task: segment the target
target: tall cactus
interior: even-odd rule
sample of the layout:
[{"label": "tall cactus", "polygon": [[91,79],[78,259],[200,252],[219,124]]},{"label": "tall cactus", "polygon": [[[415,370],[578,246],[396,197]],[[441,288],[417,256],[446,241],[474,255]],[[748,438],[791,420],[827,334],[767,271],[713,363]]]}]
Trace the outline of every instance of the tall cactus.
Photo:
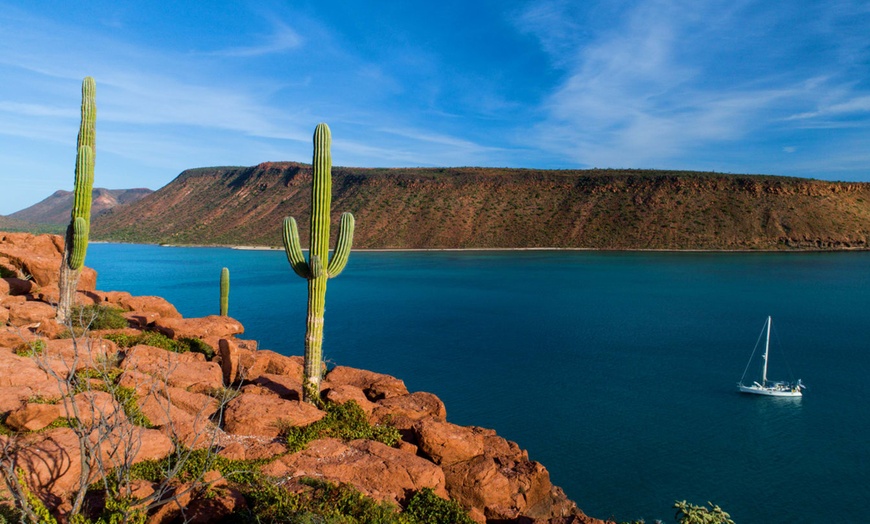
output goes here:
[{"label": "tall cactus", "polygon": [[221,272],[220,279],[220,304],[219,308],[220,316],[228,316],[229,291],[230,281],[230,276],[228,268],[224,267]]},{"label": "tall cactus", "polygon": [[346,212],[341,215],[337,245],[331,259],[329,259],[329,244],[331,193],[331,133],[326,123],[321,123],[315,128],[314,141],[309,260],[306,264],[302,251],[296,221],[291,217],[285,217],[283,225],[283,241],[288,261],[296,274],[308,280],[308,307],[305,342],[303,400],[316,404],[320,404],[320,386],[322,371],[322,347],[326,286],[327,280],[340,274],[347,263],[351,248],[354,228],[354,219],[351,213]]},{"label": "tall cactus", "polygon": [[70,311],[75,302],[75,295],[88,244],[94,173],[95,149],[95,125],[96,115],[95,92],[95,80],[91,77],[85,77],[82,84],[81,122],[77,142],[77,151],[74,188],[74,197],[70,223],[66,231],[64,255],[60,270],[59,285],[59,297],[57,320],[64,324],[68,319]]}]

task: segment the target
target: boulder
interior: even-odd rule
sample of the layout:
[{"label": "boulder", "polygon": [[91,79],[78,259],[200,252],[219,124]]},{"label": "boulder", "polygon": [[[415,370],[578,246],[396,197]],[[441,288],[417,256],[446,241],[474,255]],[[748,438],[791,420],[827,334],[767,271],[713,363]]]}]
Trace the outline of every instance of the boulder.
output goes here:
[{"label": "boulder", "polygon": [[11,412],[23,406],[30,397],[34,396],[31,388],[27,386],[0,386],[0,414]]},{"label": "boulder", "polygon": [[[28,233],[0,233],[0,256],[4,257],[23,275],[30,275],[32,282],[41,287],[56,287],[58,283],[60,266],[62,260],[64,243],[63,238],[57,235],[35,235]],[[78,284],[78,289],[94,290],[96,282],[96,273],[92,268],[83,267]]]},{"label": "boulder", "polygon": [[118,305],[127,310],[137,312],[146,315],[153,314],[157,316],[155,318],[182,319],[181,315],[172,304],[162,297],[154,296],[132,296],[130,294],[118,296]]},{"label": "boulder", "polygon": [[57,380],[50,377],[32,358],[19,356],[7,351],[0,351],[0,387],[16,387],[25,386],[30,387],[34,395],[42,395],[52,397],[59,397],[61,393]]},{"label": "boulder", "polygon": [[59,406],[54,404],[27,403],[23,406],[9,413],[5,421],[6,425],[17,431],[36,431],[45,428],[57,419],[60,414]]},{"label": "boulder", "polygon": [[18,278],[2,278],[0,281],[0,296],[5,295],[11,295],[16,296],[29,294],[34,291],[36,287],[32,281]]},{"label": "boulder", "polygon": [[190,353],[178,354],[154,347],[143,345],[138,345],[129,349],[122,365],[123,371],[134,370],[160,378],[170,385],[198,392],[204,392],[223,387],[223,380],[220,366],[214,362],[204,362],[202,354]]},{"label": "boulder", "polygon": [[388,375],[342,366],[337,366],[326,375],[323,389],[330,388],[340,385],[350,385],[361,389],[370,401],[376,401],[409,394],[403,381]]},{"label": "boulder", "polygon": [[86,391],[76,394],[72,399],[72,403],[67,406],[61,404],[57,406],[61,415],[68,418],[77,418],[85,426],[95,423],[101,423],[111,426],[116,426],[127,418],[123,409],[110,394],[103,391]]},{"label": "boulder", "polygon": [[8,323],[9,319],[9,311],[6,307],[2,306],[0,306],[0,325],[5,325]]},{"label": "boulder", "polygon": [[283,426],[306,426],[321,419],[326,413],[305,402],[287,400],[274,396],[254,395],[243,393],[227,404],[224,414],[224,430],[229,433],[243,435],[254,435],[277,438]]},{"label": "boulder", "polygon": [[426,418],[434,418],[441,421],[446,420],[446,409],[443,402],[436,395],[426,392],[414,392],[414,393],[391,397],[377,402],[371,417],[377,422],[382,422],[387,419],[394,425],[400,429],[408,429],[417,421]]},{"label": "boulder", "polygon": [[371,416],[377,405],[369,400],[361,389],[354,386],[344,384],[340,384],[324,391],[325,398],[329,401],[338,404],[343,404],[349,401],[355,401],[367,415]]},{"label": "boulder", "polygon": [[19,327],[29,325],[36,324],[44,320],[53,319],[56,315],[56,311],[54,307],[46,303],[38,301],[26,301],[10,305],[9,307],[9,317],[8,321],[11,325]]},{"label": "boulder", "polygon": [[302,381],[304,367],[304,358],[299,356],[285,356],[269,350],[252,351],[239,347],[236,340],[236,346],[239,360],[237,377],[250,381],[264,374],[283,375]]},{"label": "boulder", "polygon": [[426,418],[419,421],[414,428],[417,435],[417,439],[420,450],[437,464],[447,466],[472,459],[483,454],[485,448],[484,435],[475,428],[464,427],[433,418]]},{"label": "boulder", "polygon": [[217,356],[222,370],[224,384],[228,386],[236,381],[239,377],[240,351],[238,346],[232,339],[219,339]]},{"label": "boulder", "polygon": [[171,318],[161,317],[154,322],[154,329],[173,339],[188,337],[204,338],[209,337],[227,337],[238,334],[243,333],[244,329],[241,323],[230,317],[212,315],[200,318]]},{"label": "boulder", "polygon": [[409,493],[426,488],[432,488],[438,496],[446,497],[444,473],[439,467],[424,459],[371,440],[356,440],[346,443],[329,437],[311,442],[305,450],[280,458],[260,468],[264,474],[285,479],[312,477],[335,483],[351,484],[363,493],[376,499],[398,504],[404,501]]},{"label": "boulder", "polygon": [[260,460],[269,459],[284,454],[287,450],[286,445],[281,442],[264,439],[259,440],[266,440],[264,443],[257,440],[239,441],[233,442],[227,445],[217,453],[220,456],[232,460]]},{"label": "boulder", "polygon": [[270,392],[281,398],[288,400],[302,400],[302,384],[298,379],[282,375],[268,374],[262,374],[252,381],[252,384]]}]

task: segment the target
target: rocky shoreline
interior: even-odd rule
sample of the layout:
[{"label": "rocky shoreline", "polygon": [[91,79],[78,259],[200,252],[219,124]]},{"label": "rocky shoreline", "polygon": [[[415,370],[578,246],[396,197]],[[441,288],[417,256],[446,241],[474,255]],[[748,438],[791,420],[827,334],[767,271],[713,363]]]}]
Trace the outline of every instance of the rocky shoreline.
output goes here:
[{"label": "rocky shoreline", "polygon": [[[402,437],[393,447],[371,439],[318,438],[299,451],[289,452],[284,429],[307,426],[327,416],[324,410],[301,401],[302,357],[289,357],[258,347],[256,341],[242,339],[243,325],[230,317],[183,318],[172,304],[159,297],[133,296],[125,292],[96,290],[96,272],[86,268],[79,283],[79,304],[109,306],[123,311],[126,328],[88,331],[80,337],[60,338],[68,328],[54,321],[58,272],[64,242],[59,236],[0,232],[0,388],[0,416],[15,435],[0,435],[0,447],[6,450],[14,437],[20,445],[2,459],[14,458],[24,468],[27,485],[57,517],[69,511],[71,495],[82,475],[82,454],[76,434],[68,427],[52,427],[62,417],[126,416],[112,396],[94,389],[72,395],[58,379],[107,360],[118,364],[118,385],[135,392],[136,409],[150,421],[149,427],[134,426],[126,419],[117,425],[136,435],[137,447],[125,452],[129,463],[161,459],[180,447],[209,450],[228,460],[260,460],[260,472],[292,491],[303,477],[352,486],[366,496],[403,506],[410,494],[428,488],[441,497],[456,501],[478,523],[601,524],[605,521],[586,516],[550,479],[545,466],[529,459],[527,452],[490,429],[459,426],[447,421],[445,404],[430,392],[409,392],[400,378],[338,365],[323,378],[324,401],[335,406],[354,400],[372,425],[390,424]],[[188,495],[149,511],[148,523],[174,522],[184,515],[188,522],[209,522],[232,515],[246,504],[245,497],[215,470],[206,474],[202,482],[222,488],[216,491],[181,490]],[[126,347],[112,340],[154,332],[174,341],[197,339],[214,350],[214,356],[196,352],[177,353],[143,343]],[[154,493],[156,483],[138,482],[135,493]],[[38,357],[22,353],[20,348],[41,348]],[[234,390],[220,402],[213,392]],[[108,441],[100,451],[110,455],[116,451]],[[70,399],[56,404],[45,399]]]}]

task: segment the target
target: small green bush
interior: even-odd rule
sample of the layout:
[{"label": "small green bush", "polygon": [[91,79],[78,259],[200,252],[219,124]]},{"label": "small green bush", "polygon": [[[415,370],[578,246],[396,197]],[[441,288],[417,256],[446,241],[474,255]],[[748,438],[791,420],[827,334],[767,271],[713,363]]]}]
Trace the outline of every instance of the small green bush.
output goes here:
[{"label": "small green bush", "polygon": [[409,523],[420,524],[473,524],[474,522],[467,513],[456,501],[443,499],[435,494],[431,488],[425,488],[415,493],[409,502],[404,514]]},{"label": "small green bush", "polygon": [[128,348],[138,345],[146,345],[159,348],[177,353],[195,352],[204,354],[210,361],[215,355],[214,349],[199,338],[189,337],[174,340],[157,331],[144,331],[138,334],[116,333],[103,334],[103,338],[113,341],[121,348]]},{"label": "small green bush", "polygon": [[18,274],[17,271],[14,270],[5,266],[0,265],[0,278],[16,278]]},{"label": "small green bush", "polygon": [[685,501],[676,501],[673,508],[677,510],[675,517],[680,524],[735,524],[728,513],[721,509],[718,505],[708,502],[709,507],[693,505]]},{"label": "small green bush", "polygon": [[70,317],[76,325],[74,327],[80,327],[83,329],[98,330],[107,329],[120,329],[128,327],[128,321],[123,315],[123,310],[104,305],[89,305],[85,306],[73,306]]},{"label": "small green bush", "polygon": [[326,403],[325,409],[327,414],[322,419],[307,426],[301,427],[292,426],[283,429],[290,452],[294,452],[304,449],[309,442],[321,438],[331,437],[346,441],[358,439],[366,439],[379,441],[389,446],[395,446],[401,438],[399,432],[395,427],[387,425],[371,425],[368,421],[366,414],[356,402],[350,401],[343,404]]},{"label": "small green bush", "polygon": [[13,351],[16,355],[24,357],[32,357],[41,355],[45,351],[46,347],[45,341],[41,339],[37,339],[30,342],[23,343],[15,347]]}]

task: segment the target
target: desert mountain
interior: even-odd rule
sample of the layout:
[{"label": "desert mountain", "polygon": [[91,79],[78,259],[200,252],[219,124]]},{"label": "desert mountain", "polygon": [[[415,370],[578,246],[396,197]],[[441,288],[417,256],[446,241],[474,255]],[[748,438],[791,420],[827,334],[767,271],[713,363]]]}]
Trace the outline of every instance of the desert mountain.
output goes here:
[{"label": "desert mountain", "polygon": [[[333,222],[344,211],[351,211],[357,219],[354,248],[530,248],[535,247],[629,249],[831,249],[866,248],[870,227],[870,184],[834,182],[773,176],[639,170],[544,170],[476,168],[424,168],[374,169],[333,167]],[[311,173],[310,165],[291,163],[266,163],[251,167],[217,167],[186,170],[162,189],[132,204],[107,211],[94,219],[92,235],[100,239],[178,244],[281,245],[281,223],[285,216],[294,216],[307,246]]]},{"label": "desert mountain", "polygon": [[[69,223],[73,200],[73,192],[58,189],[54,194],[34,205],[9,215],[9,218],[20,220],[35,224],[50,224],[65,225]],[[149,189],[143,188],[110,190],[102,188],[94,188],[92,194],[92,217],[118,205],[134,202],[153,192]]]}]

